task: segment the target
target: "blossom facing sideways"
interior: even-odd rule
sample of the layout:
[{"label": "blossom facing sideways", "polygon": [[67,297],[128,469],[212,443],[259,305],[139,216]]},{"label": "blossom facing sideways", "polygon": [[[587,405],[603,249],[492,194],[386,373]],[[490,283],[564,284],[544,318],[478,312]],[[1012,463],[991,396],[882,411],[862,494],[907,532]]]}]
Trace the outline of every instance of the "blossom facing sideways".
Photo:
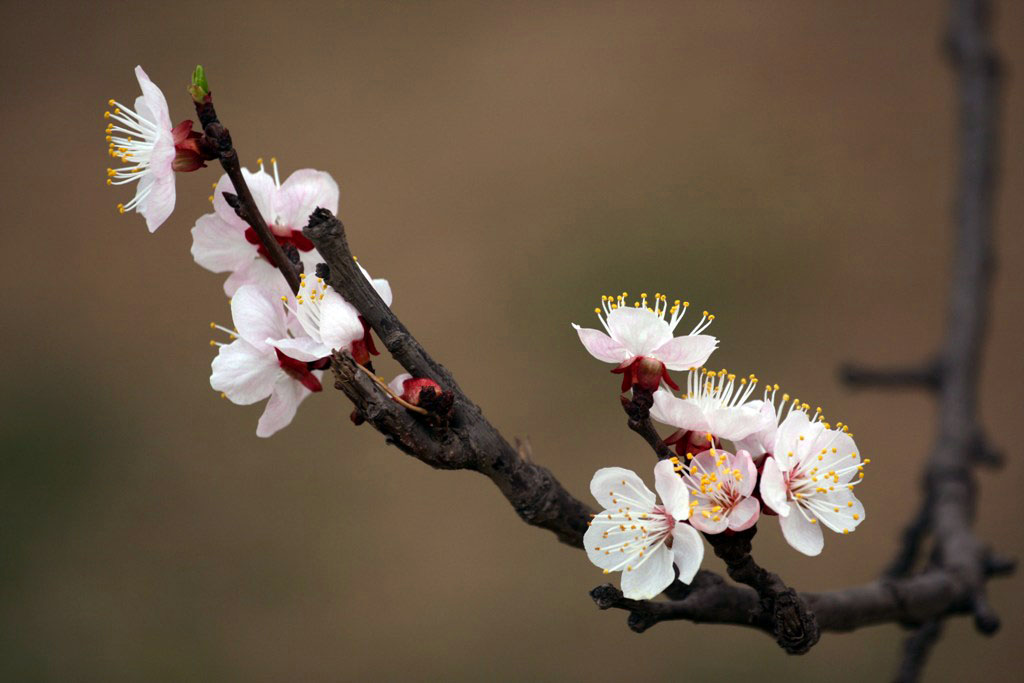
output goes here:
[{"label": "blossom facing sideways", "polygon": [[133,109],[112,99],[107,103],[114,109],[105,113],[105,117],[109,122],[105,131],[109,154],[123,164],[121,168],[107,170],[107,185],[120,185],[137,183],[135,196],[126,204],[118,204],[117,208],[121,213],[136,211],[145,218],[149,231],[153,232],[163,224],[172,212],[176,201],[174,173],[193,171],[205,165],[204,161],[212,158],[199,144],[200,135],[192,130],[192,120],[186,120],[172,127],[167,102],[162,92],[148,77],[140,65],[134,70],[142,93],[135,101]]},{"label": "blossom facing sideways", "polygon": [[778,514],[784,537],[791,546],[800,552],[811,556],[818,555],[823,547],[822,524],[835,532],[845,534],[854,530],[865,518],[864,507],[854,494],[854,487],[863,477],[863,468],[870,460],[861,461],[855,442],[846,429],[833,429],[801,410],[791,412],[778,428],[772,455],[765,462],[760,485],[760,494],[765,504]]},{"label": "blossom facing sideways", "polygon": [[217,356],[213,359],[210,386],[238,405],[248,405],[269,398],[257,427],[257,436],[268,437],[292,422],[300,403],[311,394],[322,390],[321,376],[330,359],[324,358],[308,361],[281,350],[278,346],[288,349],[291,343],[303,344],[301,335],[296,335],[295,324],[291,325],[282,303],[270,293],[254,285],[247,285],[239,288],[230,302],[235,331],[210,324],[215,328],[227,333],[233,341],[226,343],[210,342],[219,348]]},{"label": "blossom facing sideways", "polygon": [[611,372],[623,375],[622,388],[623,393],[635,384],[654,392],[663,381],[672,388],[679,389],[667,372],[688,370],[703,365],[717,346],[717,338],[702,333],[715,317],[705,311],[700,321],[687,335],[673,337],[675,331],[690,303],[677,300],[670,305],[664,294],[655,294],[650,307],[646,293],[630,307],[627,293],[617,296],[602,296],[602,306],[595,309],[604,331],[573,325],[586,349],[597,359],[618,366]]},{"label": "blossom facing sideways", "polygon": [[723,370],[716,372],[701,368],[689,370],[687,380],[686,393],[679,398],[663,387],[654,393],[651,418],[685,432],[709,433],[716,439],[739,440],[770,427],[773,420],[757,405],[748,400],[759,382],[754,375],[737,380],[735,375]]},{"label": "blossom facing sideways", "polygon": [[[335,350],[348,350],[356,362],[364,365],[370,360],[370,356],[378,354],[374,344],[371,331],[356,309],[321,278],[303,273],[300,277],[300,285],[292,306],[289,296],[280,297],[305,332],[304,336],[274,343],[277,348],[299,359],[310,361],[329,356]],[[391,287],[386,279],[372,279],[361,265],[360,270],[388,306],[392,303]]]},{"label": "blossom facing sideways", "polygon": [[672,459],[684,474],[683,478],[691,496],[690,504],[693,509],[689,522],[697,529],[709,534],[717,534],[726,531],[742,531],[754,525],[760,516],[760,502],[752,496],[757,482],[757,470],[749,453],[742,451],[733,454],[721,449],[712,448],[694,456],[688,455],[686,464],[681,464],[678,458]]},{"label": "blossom facing sideways", "polygon": [[[235,193],[234,186],[225,174],[217,183],[211,197],[214,211],[199,218],[192,230],[193,243],[191,251],[194,259],[200,266],[215,273],[230,273],[224,284],[224,292],[230,297],[243,284],[256,284],[279,295],[290,295],[291,291],[284,277],[271,261],[254,228],[236,214],[224,197],[224,192]],[[311,169],[297,170],[281,183],[276,160],[271,159],[272,174],[266,171],[261,159],[256,173],[242,168],[242,174],[260,212],[277,242],[287,251],[295,250],[305,273],[313,273],[319,257],[312,243],[301,233],[311,214],[318,206],[337,213],[339,198],[339,186],[328,173]]]},{"label": "blossom facing sideways", "polygon": [[678,570],[679,580],[687,584],[692,581],[703,559],[704,548],[700,537],[695,529],[685,522],[690,516],[691,507],[687,488],[671,461],[658,462],[654,469],[655,486],[662,503],[633,471],[617,467],[603,468],[596,472],[591,483],[591,493],[604,509],[593,518],[584,537],[584,545],[590,560],[607,573],[622,571],[621,586],[624,596],[633,599],[650,599],[662,592],[675,578],[674,565]]}]

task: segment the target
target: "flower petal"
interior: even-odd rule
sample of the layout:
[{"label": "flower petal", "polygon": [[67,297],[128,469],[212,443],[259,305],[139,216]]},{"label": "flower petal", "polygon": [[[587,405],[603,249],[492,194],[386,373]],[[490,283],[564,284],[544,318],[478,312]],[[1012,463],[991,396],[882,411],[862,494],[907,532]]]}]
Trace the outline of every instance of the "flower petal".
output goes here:
[{"label": "flower petal", "polygon": [[[240,171],[262,216],[270,223],[274,222],[273,211],[277,189],[272,176],[263,170],[252,172],[244,168]],[[215,212],[228,223],[237,225],[243,229],[249,227],[247,223],[239,218],[224,198],[224,192],[238,194],[229,178],[225,175],[220,178],[214,192],[213,208]]]},{"label": "flower petal", "polygon": [[673,541],[672,551],[675,564],[679,572],[679,580],[686,584],[691,583],[702,562],[704,554],[704,547],[700,535],[694,528],[687,524],[677,524],[672,531]]},{"label": "flower petal", "polygon": [[253,285],[244,285],[237,290],[231,300],[232,319],[240,337],[256,347],[262,349],[269,348],[266,343],[267,339],[280,339],[286,336],[286,318],[283,305],[264,289]]},{"label": "flower petal", "polygon": [[865,518],[865,510],[863,504],[856,498],[851,490],[843,487],[838,490],[825,494],[817,494],[813,496],[812,501],[814,512],[820,522],[836,533],[845,533],[852,532]]},{"label": "flower petal", "polygon": [[233,271],[247,264],[255,258],[257,253],[255,247],[246,240],[242,231],[226,222],[215,212],[200,217],[191,231],[193,240],[191,252],[197,264],[214,273]]},{"label": "flower petal", "polygon": [[793,509],[788,516],[779,516],[780,523],[784,537],[793,548],[806,555],[813,556],[819,555],[823,547],[823,534],[819,524],[812,523],[797,509]]},{"label": "flower petal", "polygon": [[[152,233],[164,223],[173,211],[176,200],[175,180],[173,171],[168,164],[165,169],[159,159],[167,155],[161,153],[159,140],[152,153],[150,170],[146,177],[139,181],[138,188],[139,194],[148,188],[148,195],[138,206],[137,211],[145,217],[148,230]],[[172,157],[173,159],[173,146],[171,146]]]},{"label": "flower petal", "polygon": [[782,472],[775,457],[768,457],[765,462],[759,486],[759,491],[762,499],[766,505],[781,516],[800,513],[791,510],[791,506],[787,501],[788,491]]},{"label": "flower petal", "polygon": [[739,406],[719,408],[709,412],[708,417],[709,425],[708,429],[714,436],[732,441],[743,439],[756,432],[762,431],[770,427],[774,422],[774,414],[768,416],[757,407],[747,404]]},{"label": "flower petal", "polygon": [[654,494],[646,486],[640,477],[630,470],[618,467],[600,468],[593,476],[590,487],[591,492],[594,497],[603,508],[616,510],[626,504],[630,505],[638,512],[650,511],[654,506],[656,499]]},{"label": "flower petal", "polygon": [[279,350],[287,356],[296,360],[307,362],[312,362],[330,356],[332,349],[325,345],[309,337],[302,336],[294,338],[287,337],[280,339],[269,339],[265,340],[267,344]]},{"label": "flower petal", "polygon": [[646,309],[621,307],[611,311],[608,315],[606,321],[610,336],[629,351],[629,356],[646,356],[673,339],[667,322],[660,316]]},{"label": "flower petal", "polygon": [[732,469],[739,469],[741,474],[741,478],[737,486],[740,494],[744,496],[750,496],[755,488],[757,479],[757,469],[748,451],[740,451],[729,458]]},{"label": "flower petal", "polygon": [[660,387],[653,395],[653,405],[650,412],[651,417],[659,422],[682,429],[703,432],[709,431],[709,424],[702,409],[695,402],[679,398],[666,389]]},{"label": "flower petal", "polygon": [[582,328],[576,324],[572,325],[577,332],[581,341],[589,353],[600,361],[619,364],[632,358],[631,354],[620,344],[604,333],[596,329]]},{"label": "flower petal", "polygon": [[322,342],[332,349],[347,349],[351,343],[360,339],[364,336],[364,330],[357,310],[334,290],[328,288],[320,301],[320,314],[319,331]]},{"label": "flower petal", "polygon": [[674,338],[657,347],[650,353],[641,355],[648,355],[664,363],[667,369],[676,371],[687,370],[704,365],[717,346],[718,342],[717,338],[709,335],[688,335]]},{"label": "flower petal", "polygon": [[655,487],[667,513],[678,521],[686,520],[690,515],[689,492],[683,480],[674,469],[674,464],[668,460],[662,460],[654,467]]},{"label": "flower petal", "polygon": [[[169,109],[165,97],[159,87],[152,82],[141,66],[137,65],[135,69],[135,74],[142,93],[142,98],[151,117],[147,117],[159,128],[166,128],[168,135],[173,127],[170,120]],[[137,113],[139,108],[137,101],[136,106]]]},{"label": "flower petal", "polygon": [[311,213],[317,208],[325,208],[336,214],[338,210],[339,192],[338,185],[331,175],[325,172],[312,169],[301,169],[292,173],[285,181],[277,192],[274,207],[275,212],[285,226],[294,229],[301,229],[308,221]]},{"label": "flower petal", "polygon": [[235,404],[248,405],[266,398],[272,391],[276,381],[283,374],[272,352],[254,347],[243,339],[237,339],[229,345],[221,346],[216,357],[212,361],[210,383],[213,389],[223,393]]},{"label": "flower petal", "polygon": [[648,555],[640,558],[638,566],[629,566],[622,572],[621,586],[624,596],[630,599],[650,599],[655,597],[671,584],[675,577],[673,569],[673,552],[664,545],[662,545]]},{"label": "flower petal", "polygon": [[742,531],[754,525],[758,520],[760,513],[760,502],[754,498],[745,498],[733,507],[728,516],[729,520],[729,528],[733,531]]},{"label": "flower petal", "polygon": [[[263,438],[268,437],[290,424],[296,413],[300,403],[312,393],[301,384],[290,377],[284,376],[275,385],[273,391],[257,426],[257,436]],[[322,376],[322,372],[314,371],[314,375],[318,379]]]},{"label": "flower petal", "polygon": [[412,379],[412,375],[408,373],[400,373],[387,385],[395,395],[401,396],[404,392],[404,382],[407,380]]}]

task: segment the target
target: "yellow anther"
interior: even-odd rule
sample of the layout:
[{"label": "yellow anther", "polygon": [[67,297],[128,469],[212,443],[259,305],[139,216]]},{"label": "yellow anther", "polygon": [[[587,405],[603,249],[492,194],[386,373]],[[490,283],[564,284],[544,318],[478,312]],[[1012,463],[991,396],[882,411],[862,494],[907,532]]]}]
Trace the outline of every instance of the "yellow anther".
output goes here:
[{"label": "yellow anther", "polygon": [[853,517],[854,520],[859,520],[859,514],[854,513],[852,517]]}]

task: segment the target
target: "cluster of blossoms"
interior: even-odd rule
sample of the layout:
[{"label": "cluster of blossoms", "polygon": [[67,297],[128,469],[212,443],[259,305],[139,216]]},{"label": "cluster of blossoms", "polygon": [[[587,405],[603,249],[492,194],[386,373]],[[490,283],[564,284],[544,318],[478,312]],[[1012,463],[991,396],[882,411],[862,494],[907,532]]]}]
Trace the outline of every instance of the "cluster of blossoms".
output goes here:
[{"label": "cluster of blossoms", "polygon": [[[822,525],[837,533],[850,533],[865,519],[864,507],[853,493],[869,460],[862,460],[847,426],[824,422],[819,408],[812,414],[808,405],[779,392],[779,385],[769,385],[756,397],[758,379],[755,375],[739,378],[726,370],[713,371],[704,367],[719,342],[712,336],[703,334],[715,317],[706,312],[688,334],[674,335],[690,304],[676,300],[670,305],[665,294],[643,295],[630,306],[628,292],[615,296],[602,296],[602,307],[595,309],[604,331],[573,325],[586,349],[597,359],[617,365],[611,372],[623,375],[621,391],[648,392],[653,400],[650,416],[674,430],[665,441],[677,454],[655,466],[655,484],[661,503],[634,472],[616,467],[599,469],[591,482],[591,492],[604,509],[593,518],[583,541],[590,560],[607,573],[621,570],[623,595],[635,599],[649,599],[661,593],[675,578],[689,584],[700,566],[704,551],[699,534],[735,533],[753,527],[762,515],[778,516],[785,541],[804,555],[819,555],[824,544]],[[669,372],[686,372],[685,391],[681,391]]]},{"label": "cluster of blossoms", "polygon": [[[376,352],[370,330],[355,308],[314,273],[318,259],[312,243],[301,232],[311,213],[319,207],[338,212],[339,186],[328,173],[310,169],[298,170],[281,183],[276,160],[271,159],[272,173],[268,173],[260,159],[256,173],[242,168],[243,177],[275,240],[301,267],[299,292],[293,293],[282,273],[272,262],[255,230],[230,207],[224,195],[235,190],[226,174],[214,185],[213,212],[200,217],[192,230],[192,256],[200,266],[215,273],[228,273],[223,289],[230,300],[232,328],[210,323],[211,328],[227,335],[227,341],[210,341],[219,350],[212,363],[210,385],[233,403],[245,405],[269,399],[257,427],[257,435],[266,438],[290,423],[303,399],[322,390],[321,378],[334,350],[348,350],[359,364],[366,364]],[[161,91],[138,66],[135,71],[142,92],[133,109],[110,99],[106,132],[110,155],[125,165],[107,171],[109,185],[137,183],[134,199],[117,207],[123,213],[135,210],[144,217],[151,233],[167,220],[175,205],[175,173],[197,170],[216,157],[204,148],[202,136],[192,130],[191,119],[172,127],[167,103]],[[388,280],[373,279],[359,266],[388,307],[393,302]]]},{"label": "cluster of blossoms", "polygon": [[[621,392],[645,393],[652,418],[675,429],[665,441],[677,454],[654,467],[656,496],[633,471],[615,467],[598,470],[590,489],[604,509],[592,519],[584,541],[589,558],[606,572],[621,571],[623,593],[634,600],[655,597],[676,578],[689,584],[701,565],[704,551],[700,535],[737,533],[754,526],[762,515],[778,516],[785,539],[800,552],[816,556],[823,548],[822,525],[837,533],[849,533],[864,520],[864,508],[852,492],[863,476],[864,463],[846,426],[824,422],[819,412],[785,394],[777,401],[778,385],[770,385],[754,398],[758,380],[704,367],[719,341],[705,333],[715,316],[705,312],[687,334],[675,335],[690,305],[659,293],[633,302],[624,294],[603,296],[596,311],[603,330],[574,327],[587,351],[622,375]],[[370,330],[356,309],[315,273],[318,257],[302,229],[317,206],[337,213],[340,190],[330,174],[310,169],[298,170],[281,183],[276,159],[268,172],[260,160],[257,171],[240,170],[268,230],[261,233],[240,216],[226,199],[235,186],[226,174],[214,185],[213,212],[200,217],[192,230],[192,255],[199,265],[215,273],[227,273],[223,288],[230,301],[233,327],[210,325],[227,336],[212,361],[211,386],[237,405],[267,400],[256,434],[266,438],[289,424],[303,400],[322,389],[321,378],[335,350],[347,350],[363,366],[376,354]],[[110,154],[124,165],[107,171],[109,185],[136,183],[136,196],[118,210],[139,212],[153,232],[169,217],[175,205],[175,173],[195,171],[218,157],[205,137],[193,131],[191,119],[173,127],[165,97],[138,66],[136,73],[142,93],[132,109],[111,99],[106,134]],[[422,392],[441,392],[434,381],[402,374],[390,382],[389,391],[408,407],[418,411]],[[301,274],[296,292],[272,260],[267,248],[285,253]],[[209,103],[209,93],[200,67],[190,89],[197,107]],[[393,303],[388,281],[373,278],[359,266],[386,305]],[[687,373],[683,392],[672,373]]]}]

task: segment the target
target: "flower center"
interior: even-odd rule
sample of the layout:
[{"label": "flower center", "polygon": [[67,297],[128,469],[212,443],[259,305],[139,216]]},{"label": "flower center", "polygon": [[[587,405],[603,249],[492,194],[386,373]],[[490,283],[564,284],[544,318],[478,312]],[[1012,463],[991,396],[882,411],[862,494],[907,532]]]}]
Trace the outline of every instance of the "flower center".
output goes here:
[{"label": "flower center", "polygon": [[[287,253],[289,245],[302,252],[309,252],[315,247],[310,240],[303,235],[301,231],[289,228],[285,226],[270,225],[271,232],[278,243]],[[268,252],[260,240],[254,228],[248,226],[245,231],[245,239],[256,247],[260,257],[273,264]]]},{"label": "flower center", "polygon": [[[649,311],[666,322],[670,332],[674,330],[685,314],[689,305],[689,301],[681,301],[677,299],[670,305],[666,295],[657,292],[651,300],[653,306],[648,303],[648,296],[646,292],[641,294],[640,299],[630,304],[628,292],[624,292],[620,295],[601,295],[601,307],[594,309],[606,332],[613,337],[607,323],[607,317],[615,310],[629,307]],[[699,334],[711,324],[715,316],[704,310],[702,319],[689,334],[692,335]],[[671,314],[667,321],[666,314]]]},{"label": "flower center", "polygon": [[707,411],[722,408],[730,408],[739,406],[747,402],[756,387],[758,380],[754,373],[747,378],[740,378],[737,383],[735,374],[730,373],[725,369],[715,372],[702,368],[689,370],[687,381],[687,392],[681,398],[695,402],[703,410]]}]

